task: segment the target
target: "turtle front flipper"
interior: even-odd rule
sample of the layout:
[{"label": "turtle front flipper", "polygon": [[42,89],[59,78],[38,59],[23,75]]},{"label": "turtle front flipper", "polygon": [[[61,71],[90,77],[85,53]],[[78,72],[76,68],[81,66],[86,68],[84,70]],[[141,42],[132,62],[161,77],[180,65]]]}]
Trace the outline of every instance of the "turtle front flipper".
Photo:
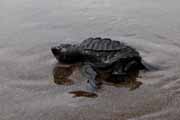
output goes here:
[{"label": "turtle front flipper", "polygon": [[100,84],[96,81],[96,78],[97,74],[95,70],[93,69],[91,65],[84,65],[81,70],[81,71],[83,75],[83,76],[87,78],[89,84],[92,91],[96,91],[99,87]]}]

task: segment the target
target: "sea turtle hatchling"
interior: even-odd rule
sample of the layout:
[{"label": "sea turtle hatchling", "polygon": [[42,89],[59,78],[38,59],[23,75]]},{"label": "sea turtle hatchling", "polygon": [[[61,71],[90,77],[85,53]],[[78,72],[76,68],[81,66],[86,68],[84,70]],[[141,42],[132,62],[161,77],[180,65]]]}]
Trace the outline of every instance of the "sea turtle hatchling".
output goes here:
[{"label": "sea turtle hatchling", "polygon": [[88,80],[88,82],[93,90],[97,89],[99,85],[99,81],[96,80],[97,77],[100,70],[103,74],[110,73],[112,81],[119,82],[124,81],[129,77],[129,73],[133,71],[137,71],[141,70],[146,69],[145,65],[143,64],[142,59],[139,53],[133,48],[129,46],[122,42],[109,39],[110,38],[88,38],[78,44],[61,44],[57,46],[51,48],[51,50],[56,59],[61,63],[70,64],[79,63],[82,67],[81,71],[85,76]]}]

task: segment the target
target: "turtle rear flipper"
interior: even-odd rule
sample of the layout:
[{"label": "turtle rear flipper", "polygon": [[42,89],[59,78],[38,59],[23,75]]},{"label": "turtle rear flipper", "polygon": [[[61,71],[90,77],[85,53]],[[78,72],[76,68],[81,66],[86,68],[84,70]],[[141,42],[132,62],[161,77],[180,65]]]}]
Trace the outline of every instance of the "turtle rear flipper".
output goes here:
[{"label": "turtle rear flipper", "polygon": [[109,82],[117,83],[121,82],[125,82],[127,79],[128,75],[125,71],[124,73],[124,65],[123,64],[119,64],[115,66],[113,72],[112,70],[112,74],[111,81]]}]

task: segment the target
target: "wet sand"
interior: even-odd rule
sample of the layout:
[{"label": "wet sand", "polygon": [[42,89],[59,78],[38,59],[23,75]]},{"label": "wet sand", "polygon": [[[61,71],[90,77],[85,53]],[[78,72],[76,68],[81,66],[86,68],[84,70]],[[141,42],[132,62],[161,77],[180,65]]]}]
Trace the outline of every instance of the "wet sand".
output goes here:
[{"label": "wet sand", "polygon": [[[116,1],[110,0],[88,0],[84,1],[76,0],[56,0],[52,1],[44,0],[16,0],[12,1],[8,0],[1,0],[0,3],[0,91],[0,119],[3,120],[84,120],[173,120],[179,120],[180,116],[180,61],[180,32],[179,13],[180,9],[178,0],[171,1],[167,0],[136,0],[132,1],[128,0],[120,0]],[[50,47],[62,43],[76,43],[93,36],[94,37],[107,37],[125,42],[138,50],[146,62],[153,66],[151,71],[142,74],[137,80],[143,83],[141,86],[131,92],[127,87],[117,87],[105,85],[98,91],[98,97],[92,98],[79,97],[75,99],[69,92],[75,90],[84,90],[87,86],[86,80],[80,79],[81,75],[74,73],[71,78],[75,81],[75,84],[67,86],[53,84],[53,70],[57,62],[50,51]]]}]

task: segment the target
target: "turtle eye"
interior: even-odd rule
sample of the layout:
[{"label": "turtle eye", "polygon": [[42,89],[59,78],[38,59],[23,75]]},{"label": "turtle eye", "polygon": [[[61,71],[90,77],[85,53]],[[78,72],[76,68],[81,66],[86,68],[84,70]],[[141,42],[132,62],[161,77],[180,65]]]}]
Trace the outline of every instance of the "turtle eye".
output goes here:
[{"label": "turtle eye", "polygon": [[62,48],[59,46],[54,47],[58,50],[60,50]]},{"label": "turtle eye", "polygon": [[66,52],[68,50],[66,48],[62,48],[61,51],[62,52]]}]

